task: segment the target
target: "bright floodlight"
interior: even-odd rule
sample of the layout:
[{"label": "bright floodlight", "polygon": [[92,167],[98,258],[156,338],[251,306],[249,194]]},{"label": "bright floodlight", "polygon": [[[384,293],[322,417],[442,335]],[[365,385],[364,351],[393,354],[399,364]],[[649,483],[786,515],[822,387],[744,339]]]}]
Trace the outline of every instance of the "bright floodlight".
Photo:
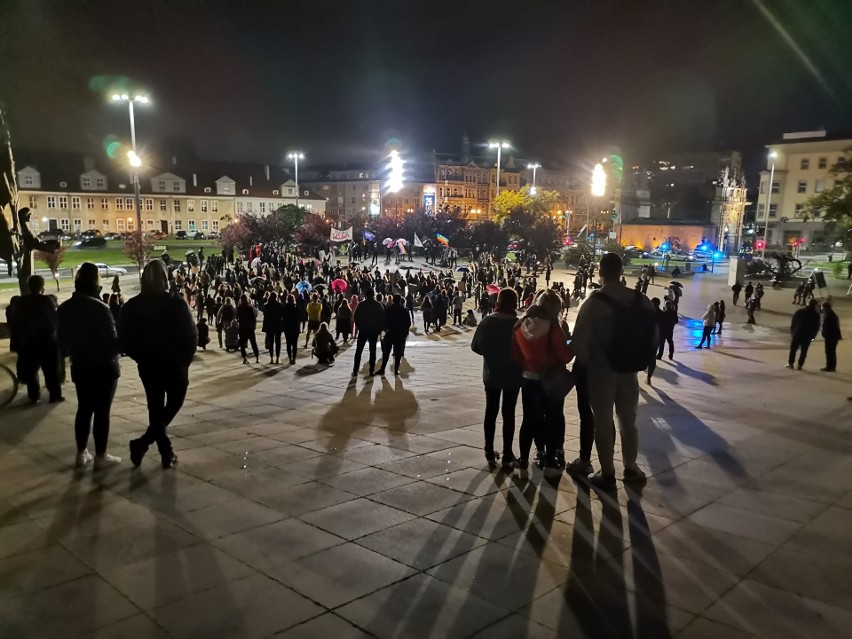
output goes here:
[{"label": "bright floodlight", "polygon": [[138,96],[138,95],[134,97],[134,101],[144,104],[145,104],[149,103],[150,99],[146,96]]},{"label": "bright floodlight", "polygon": [[131,166],[137,168],[141,166],[142,164],[141,158],[133,151],[128,151],[127,155],[129,162]]},{"label": "bright floodlight", "polygon": [[596,197],[600,197],[606,194],[606,179],[607,181],[606,173],[601,163],[597,163],[593,169],[591,189],[591,194]]},{"label": "bright floodlight", "polygon": [[114,101],[121,101],[121,96],[118,94],[113,94],[111,98]]},{"label": "bright floodlight", "polygon": [[291,159],[304,159],[305,155],[301,152],[292,152],[287,155]]},{"label": "bright floodlight", "polygon": [[775,151],[771,151],[768,156],[770,159],[774,159],[777,158],[777,154]]},{"label": "bright floodlight", "polygon": [[402,158],[398,151],[394,149],[390,152],[389,159],[389,164],[388,191],[392,193],[400,192],[404,185],[404,163]]},{"label": "bright floodlight", "polygon": [[505,141],[500,141],[502,142],[491,142],[488,144],[489,148],[507,148],[511,147],[509,143]]}]

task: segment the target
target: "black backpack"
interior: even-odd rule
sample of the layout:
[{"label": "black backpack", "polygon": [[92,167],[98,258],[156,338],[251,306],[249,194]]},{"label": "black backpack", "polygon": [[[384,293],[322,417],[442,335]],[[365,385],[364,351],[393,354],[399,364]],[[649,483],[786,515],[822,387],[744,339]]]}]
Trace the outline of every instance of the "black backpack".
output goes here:
[{"label": "black backpack", "polygon": [[644,295],[635,290],[633,302],[625,307],[601,291],[594,294],[592,299],[598,299],[608,304],[612,309],[612,334],[606,347],[606,355],[611,368],[618,373],[638,372],[647,368],[656,353],[656,338],[657,325],[655,312],[642,304]]}]

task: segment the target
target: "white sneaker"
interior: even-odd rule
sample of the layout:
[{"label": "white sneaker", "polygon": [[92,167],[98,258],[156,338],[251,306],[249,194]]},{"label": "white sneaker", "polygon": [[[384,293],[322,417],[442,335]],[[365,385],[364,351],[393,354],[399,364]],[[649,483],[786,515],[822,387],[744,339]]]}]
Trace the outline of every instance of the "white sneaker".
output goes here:
[{"label": "white sneaker", "polygon": [[75,460],[75,468],[81,468],[92,462],[93,458],[86,448],[82,451],[77,453]]},{"label": "white sneaker", "polygon": [[121,462],[121,458],[117,456],[106,453],[102,455],[96,455],[94,458],[94,463],[93,465],[95,469],[100,469],[112,466],[117,464]]}]

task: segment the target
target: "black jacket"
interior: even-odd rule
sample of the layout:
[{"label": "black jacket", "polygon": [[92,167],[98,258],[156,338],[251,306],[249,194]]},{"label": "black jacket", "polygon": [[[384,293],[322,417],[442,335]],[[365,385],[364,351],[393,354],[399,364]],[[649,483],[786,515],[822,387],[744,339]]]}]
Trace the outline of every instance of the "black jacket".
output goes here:
[{"label": "black jacket", "polygon": [[411,325],[411,320],[410,313],[401,305],[393,304],[385,309],[384,327],[388,338],[392,340],[402,340],[406,339]]},{"label": "black jacket", "polygon": [[382,304],[373,299],[365,299],[360,301],[356,309],[353,317],[355,325],[358,329],[366,334],[371,334],[376,335],[382,331],[384,327],[384,314],[385,310]]},{"label": "black jacket", "polygon": [[656,315],[659,332],[662,337],[669,337],[673,335],[674,326],[678,323],[678,317],[677,312],[672,309],[670,310],[657,310]]},{"label": "black jacket", "polygon": [[60,305],[58,311],[58,335],[63,354],[71,358],[71,369],[72,379],[81,374],[81,370],[94,368],[110,370],[117,379],[120,373],[119,364],[119,344],[113,317],[108,306],[96,297],[84,295],[75,292],[70,299]]},{"label": "black jacket", "polygon": [[522,369],[514,361],[511,356],[512,337],[517,319],[516,314],[500,313],[495,312],[485,317],[478,326],[471,343],[471,349],[476,353],[483,356],[483,381],[486,388],[515,389],[520,388]]},{"label": "black jacket", "polygon": [[263,324],[262,329],[264,333],[281,333],[284,329],[284,306],[277,300],[268,302],[264,307],[263,312]]},{"label": "black jacket", "polygon": [[282,314],[282,322],[283,332],[290,334],[295,333],[300,333],[301,317],[301,312],[299,308],[296,304],[287,303],[283,305]]},{"label": "black jacket", "polygon": [[256,317],[254,307],[248,304],[240,303],[237,307],[237,319],[241,333],[245,331],[254,331],[256,327]]},{"label": "black jacket", "polygon": [[823,320],[822,333],[823,338],[827,341],[837,341],[842,339],[838,315],[832,309],[826,308],[824,312]]},{"label": "black jacket", "polygon": [[819,334],[820,320],[820,316],[817,311],[808,307],[797,310],[793,315],[791,323],[791,336],[796,339],[812,340]]},{"label": "black jacket", "polygon": [[118,332],[122,350],[140,365],[189,367],[194,357],[198,342],[198,333],[191,311],[184,300],[168,293],[142,293],[128,300],[123,309]]},{"label": "black jacket", "polygon": [[53,297],[42,294],[28,294],[20,298],[16,303],[10,329],[14,337],[19,352],[38,351],[45,349],[55,349],[57,345],[57,304]]}]

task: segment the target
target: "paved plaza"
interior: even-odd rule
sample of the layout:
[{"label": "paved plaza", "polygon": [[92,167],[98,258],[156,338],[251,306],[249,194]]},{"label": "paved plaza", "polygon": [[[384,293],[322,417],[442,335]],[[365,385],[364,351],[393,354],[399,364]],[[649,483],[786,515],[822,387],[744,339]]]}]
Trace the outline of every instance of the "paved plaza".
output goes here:
[{"label": "paved plaza", "polygon": [[[0,637],[180,638],[347,637],[647,637],[651,638],[852,637],[852,401],[852,305],[836,304],[847,338],[839,350],[839,373],[825,375],[821,339],[814,344],[804,372],[785,370],[791,294],[769,290],[756,326],[745,325],[744,310],[728,306],[727,328],[712,351],[692,351],[701,323],[683,318],[676,330],[676,361],[660,363],[652,387],[642,385],[639,414],[640,464],[651,477],[643,489],[600,494],[564,475],[558,483],[546,483],[537,469],[528,483],[487,468],[483,454],[481,360],[468,349],[473,330],[450,327],[436,335],[413,334],[400,377],[350,379],[352,351],[344,350],[333,369],[317,370],[304,352],[295,366],[241,365],[239,356],[213,348],[197,355],[186,405],[170,430],[180,462],[176,470],[161,471],[154,450],[137,470],[127,459],[127,444],[146,423],[144,394],[133,364],[125,359],[113,410],[111,450],[126,459],[111,471],[73,470],[75,394],[69,384],[63,405],[25,406],[22,398],[0,414]],[[687,282],[681,313],[695,319],[711,300],[730,297],[722,277]],[[568,459],[579,449],[576,397],[566,401]]]}]

